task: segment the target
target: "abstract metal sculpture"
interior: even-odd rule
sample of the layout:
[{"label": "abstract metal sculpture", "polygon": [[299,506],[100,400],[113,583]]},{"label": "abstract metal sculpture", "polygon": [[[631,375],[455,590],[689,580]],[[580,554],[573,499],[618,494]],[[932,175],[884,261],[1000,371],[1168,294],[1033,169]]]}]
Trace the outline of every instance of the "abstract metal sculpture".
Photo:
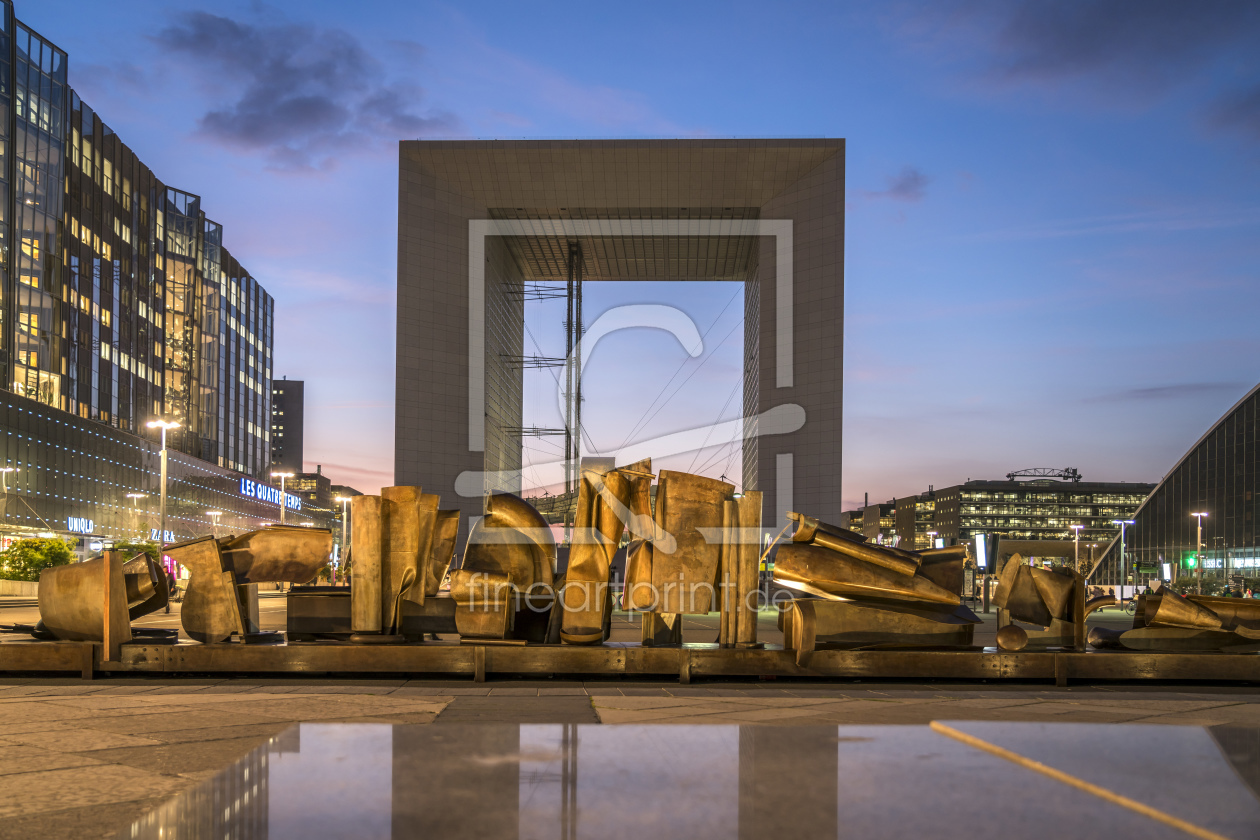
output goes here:
[{"label": "abstract metal sculpture", "polygon": [[[1115,600],[1106,598],[1086,603],[1084,579],[1080,572],[1064,567],[1053,570],[1032,567],[1023,562],[1023,558],[1017,554],[1010,557],[1002,568],[993,600],[998,608],[998,645],[1001,650],[1021,650],[1030,644],[1036,647],[1063,647],[1083,651],[1086,643],[1086,616],[1095,609]],[[1012,619],[1042,628],[1033,631],[1011,624]]]},{"label": "abstract metal sculpture", "polygon": [[457,603],[455,614],[459,634],[465,638],[502,640],[510,637],[517,608],[522,605],[535,612],[545,612],[552,600],[556,561],[556,547],[550,526],[535,508],[517,495],[496,492],[486,498],[484,515],[471,530],[460,568],[451,573],[450,595]]},{"label": "abstract metal sculpture", "polygon": [[969,646],[980,619],[960,601],[967,547],[960,546],[917,552],[868,543],[863,536],[795,512],[787,516],[798,524],[790,543],[777,548],[773,577],[778,584],[814,597],[797,597],[780,616],[786,647],[796,650],[799,664],[805,664],[814,650],[821,648]]},{"label": "abstract metal sculpture", "polygon": [[37,638],[50,636],[59,640],[103,642],[106,660],[118,660],[121,644],[132,640],[130,621],[162,608],[168,602],[167,579],[155,562],[144,553],[124,562],[122,552],[108,551],[99,557],[79,563],[48,568],[41,572],[38,590],[38,600],[41,619],[34,632]]},{"label": "abstract metal sculpture", "polygon": [[423,493],[419,487],[396,486],[383,488],[380,496],[357,496],[353,498],[353,551],[351,601],[353,640],[361,642],[398,642],[404,639],[399,633],[405,600],[423,608],[427,599],[436,596],[450,561],[458,528],[458,511],[439,511],[439,496]]},{"label": "abstract metal sculpture", "polygon": [[1260,651],[1260,603],[1254,599],[1193,595],[1182,596],[1164,585],[1157,593],[1140,595],[1132,629],[1124,632],[1096,626],[1089,631],[1089,643],[1092,647],[1146,651],[1220,651],[1241,653]]},{"label": "abstract metal sculpture", "polygon": [[207,536],[166,547],[165,553],[189,571],[189,581],[181,609],[182,627],[189,637],[203,643],[223,642],[235,634],[244,641],[263,638],[258,619],[257,584],[272,582],[304,583],[314,578],[319,569],[329,561],[333,542],[332,531],[325,529],[285,526],[273,526],[222,540]]}]

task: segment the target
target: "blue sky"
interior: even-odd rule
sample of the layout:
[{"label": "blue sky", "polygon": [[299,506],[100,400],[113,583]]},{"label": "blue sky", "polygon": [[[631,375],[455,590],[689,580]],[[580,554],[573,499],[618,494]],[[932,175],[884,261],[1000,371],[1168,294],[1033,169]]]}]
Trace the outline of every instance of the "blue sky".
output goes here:
[{"label": "blue sky", "polygon": [[[844,496],[848,505],[1033,466],[1074,466],[1096,480],[1156,481],[1204,430],[1260,378],[1260,4],[1252,2],[1065,2],[621,4],[226,2],[18,0],[18,16],[69,52],[72,85],[166,182],[202,194],[208,215],[226,226],[225,243],[277,299],[276,373],[307,379],[307,462],[367,492],[391,482],[397,140],[421,137],[846,137],[847,150]],[[587,319],[620,302],[671,302],[714,331],[703,355],[689,362],[673,338],[653,332],[625,336],[590,360],[586,427],[598,447],[629,432],[621,382],[653,393],[679,369],[687,382],[640,434],[662,434],[712,421],[730,394],[739,370],[739,331],[716,347],[741,316],[725,286],[668,289],[610,285],[587,294]],[[739,465],[727,442],[670,464],[735,476]],[[530,383],[527,422],[550,423],[543,379]],[[529,316],[540,334],[556,320],[541,308]]]}]

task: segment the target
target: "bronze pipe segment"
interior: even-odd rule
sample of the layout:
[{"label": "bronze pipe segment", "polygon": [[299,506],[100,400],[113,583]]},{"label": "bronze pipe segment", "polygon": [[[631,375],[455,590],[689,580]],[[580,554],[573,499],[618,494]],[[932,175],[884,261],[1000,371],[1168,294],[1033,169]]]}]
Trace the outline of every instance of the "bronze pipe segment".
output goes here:
[{"label": "bronze pipe segment", "polygon": [[955,605],[961,604],[961,597],[944,589],[922,575],[907,575],[880,565],[868,562],[856,554],[844,554],[816,544],[790,543],[779,548],[775,564],[775,579],[789,582],[798,581],[813,589],[827,594],[858,598],[862,597],[907,599]]},{"label": "bronze pipe segment", "polygon": [[930,558],[937,559],[941,559],[962,557],[966,557],[968,553],[968,546],[959,544],[961,545],[948,546],[941,548],[927,549],[915,553],[921,558],[926,559]]},{"label": "bronze pipe segment", "polygon": [[868,541],[866,537],[853,531],[823,522],[816,518],[796,512],[787,512],[786,518],[799,524],[792,538],[793,542],[813,542],[816,533],[824,533],[856,543],[864,543]]},{"label": "bronze pipe segment", "polygon": [[[905,556],[906,552],[900,552],[881,546],[854,542],[823,532],[815,532],[811,543],[794,542],[790,545],[814,545],[888,569],[902,575],[913,576],[920,566],[917,558]],[[780,552],[787,547],[783,546]]]},{"label": "bronze pipe segment", "polygon": [[1086,601],[1084,608],[1084,614],[1086,617],[1095,611],[1104,607],[1113,606],[1119,606],[1121,602],[1116,596],[1104,595],[1100,595]]}]

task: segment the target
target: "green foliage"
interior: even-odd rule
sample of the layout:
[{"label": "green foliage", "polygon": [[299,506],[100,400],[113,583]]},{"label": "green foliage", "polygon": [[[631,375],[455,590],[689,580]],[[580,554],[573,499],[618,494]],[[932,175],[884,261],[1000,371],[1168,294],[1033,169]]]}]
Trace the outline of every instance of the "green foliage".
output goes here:
[{"label": "green foliage", "polygon": [[114,549],[123,553],[125,558],[129,560],[141,553],[147,554],[150,558],[156,562],[160,562],[161,558],[161,553],[160,548],[156,542],[150,541],[122,541],[114,544]]},{"label": "green foliage", "polygon": [[317,575],[317,583],[325,583],[331,581],[331,573],[332,569],[331,564],[327,564],[319,569]]},{"label": "green foliage", "polygon": [[45,568],[72,563],[76,559],[70,548],[70,543],[58,538],[32,538],[16,541],[6,551],[0,552],[0,578],[21,581],[38,581],[41,571]]}]

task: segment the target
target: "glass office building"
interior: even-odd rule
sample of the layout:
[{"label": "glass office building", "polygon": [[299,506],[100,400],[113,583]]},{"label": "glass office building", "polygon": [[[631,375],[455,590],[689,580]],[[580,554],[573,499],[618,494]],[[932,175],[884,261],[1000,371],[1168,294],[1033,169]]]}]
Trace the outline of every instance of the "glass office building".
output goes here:
[{"label": "glass office building", "polygon": [[[269,475],[273,300],[224,246],[223,227],[207,218],[198,196],[162,182],[67,84],[67,54],[16,19],[12,0],[0,0],[0,397],[6,422],[31,416],[36,404],[43,424],[21,430],[8,425],[2,466],[22,471],[8,476],[10,486],[44,500],[73,498],[79,504],[103,506],[89,517],[48,509],[41,530],[54,530],[61,519],[92,520],[112,534],[122,527],[108,512],[116,499],[91,497],[91,490],[123,485],[140,494],[150,488],[145,479],[70,472],[54,453],[71,444],[58,434],[70,427],[102,430],[74,439],[89,449],[79,455],[143,472],[148,469],[147,456],[127,454],[156,451],[157,434],[145,425],[158,417],[180,423],[167,440],[190,470],[207,469],[224,480],[237,473],[258,481]],[[9,498],[3,526],[26,526]]]},{"label": "glass office building", "polygon": [[1197,574],[1198,520],[1191,514],[1202,513],[1202,561],[1204,577],[1217,585],[1239,578],[1260,578],[1260,545],[1255,524],[1260,517],[1260,385],[1256,386],[1218,420],[1186,453],[1133,514],[1134,524],[1126,528],[1125,557],[1122,564],[1118,542],[1110,547],[1100,566],[1103,583],[1126,583],[1136,570],[1136,580],[1163,579],[1166,571],[1179,578]]}]

